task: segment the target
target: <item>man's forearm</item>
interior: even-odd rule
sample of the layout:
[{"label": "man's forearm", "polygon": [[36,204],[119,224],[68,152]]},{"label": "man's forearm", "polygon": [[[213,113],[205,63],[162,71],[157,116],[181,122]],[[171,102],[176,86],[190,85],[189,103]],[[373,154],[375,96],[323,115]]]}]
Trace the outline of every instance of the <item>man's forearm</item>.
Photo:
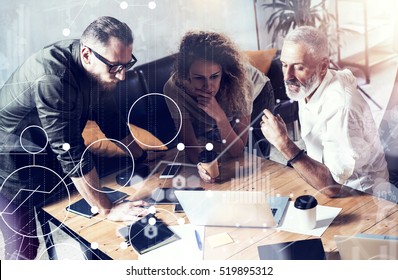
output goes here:
[{"label": "man's forearm", "polygon": [[86,174],[82,177],[71,177],[72,181],[79,192],[82,196],[92,207],[95,206],[97,207],[100,214],[107,215],[112,207],[112,203],[109,200],[105,193],[100,191],[101,187],[97,172],[94,167],[90,172]]},{"label": "man's forearm", "polygon": [[131,134],[129,135],[120,141],[122,143],[127,147],[132,154],[134,158],[140,158],[143,154],[144,153],[143,149],[139,146]]},{"label": "man's forearm", "polygon": [[336,182],[333,178],[329,170],[325,165],[318,162],[311,158],[304,153],[300,158],[293,162],[292,165],[294,168],[306,182],[326,195],[330,197],[334,197],[338,195],[341,189],[341,185]]},{"label": "man's forearm", "polygon": [[323,164],[315,160],[308,156],[304,152],[299,154],[300,150],[292,141],[289,141],[286,146],[282,147],[280,151],[287,160],[294,158],[298,154],[300,155],[293,161],[291,163],[294,168],[304,180],[312,186],[326,195],[330,197],[333,197],[338,195],[342,186],[336,182],[333,178],[328,168]]}]

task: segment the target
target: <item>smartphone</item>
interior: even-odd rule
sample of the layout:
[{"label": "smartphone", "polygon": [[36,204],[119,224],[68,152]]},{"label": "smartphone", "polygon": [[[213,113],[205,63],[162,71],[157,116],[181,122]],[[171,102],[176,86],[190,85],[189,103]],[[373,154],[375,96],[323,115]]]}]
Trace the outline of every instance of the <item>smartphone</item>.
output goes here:
[{"label": "smartphone", "polygon": [[158,178],[165,179],[172,178],[176,176],[180,170],[181,168],[181,164],[168,164],[160,175],[160,177]]}]

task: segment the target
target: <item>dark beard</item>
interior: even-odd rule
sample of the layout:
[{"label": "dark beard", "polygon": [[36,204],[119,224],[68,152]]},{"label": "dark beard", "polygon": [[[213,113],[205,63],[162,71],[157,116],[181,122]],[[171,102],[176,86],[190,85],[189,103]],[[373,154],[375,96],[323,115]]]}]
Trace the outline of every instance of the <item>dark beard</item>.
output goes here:
[{"label": "dark beard", "polygon": [[91,84],[92,93],[93,92],[100,92],[105,94],[107,95],[112,94],[117,85],[117,83],[107,83],[100,81],[99,77],[90,73],[88,74]]}]

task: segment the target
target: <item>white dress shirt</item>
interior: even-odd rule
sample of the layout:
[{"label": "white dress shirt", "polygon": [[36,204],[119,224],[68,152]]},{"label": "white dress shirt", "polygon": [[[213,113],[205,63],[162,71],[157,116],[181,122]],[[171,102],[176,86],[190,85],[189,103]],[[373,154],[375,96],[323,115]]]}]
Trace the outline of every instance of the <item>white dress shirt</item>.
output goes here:
[{"label": "white dress shirt", "polygon": [[337,71],[329,69],[321,84],[307,104],[304,99],[299,102],[299,117],[301,125],[301,135],[307,149],[307,154],[312,158],[326,165],[337,183],[342,184],[355,189],[372,193],[375,187],[388,181],[388,172],[383,150],[375,123],[369,107],[356,87],[356,79],[349,70]]}]

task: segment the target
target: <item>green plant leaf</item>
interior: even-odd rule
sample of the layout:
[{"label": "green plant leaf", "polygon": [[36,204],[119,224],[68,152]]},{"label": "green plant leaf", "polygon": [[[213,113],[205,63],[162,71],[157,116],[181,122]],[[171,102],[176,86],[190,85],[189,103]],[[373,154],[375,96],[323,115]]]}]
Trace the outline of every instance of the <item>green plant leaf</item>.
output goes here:
[{"label": "green plant leaf", "polygon": [[335,16],[326,9],[326,0],[322,0],[314,5],[311,0],[273,0],[272,3],[263,3],[262,6],[265,9],[272,9],[272,12],[266,22],[268,32],[273,32],[272,39],[272,43],[275,44],[279,35],[283,36],[287,34],[290,30],[303,25],[311,25],[320,28],[326,32],[332,27],[331,25],[336,22]]}]

